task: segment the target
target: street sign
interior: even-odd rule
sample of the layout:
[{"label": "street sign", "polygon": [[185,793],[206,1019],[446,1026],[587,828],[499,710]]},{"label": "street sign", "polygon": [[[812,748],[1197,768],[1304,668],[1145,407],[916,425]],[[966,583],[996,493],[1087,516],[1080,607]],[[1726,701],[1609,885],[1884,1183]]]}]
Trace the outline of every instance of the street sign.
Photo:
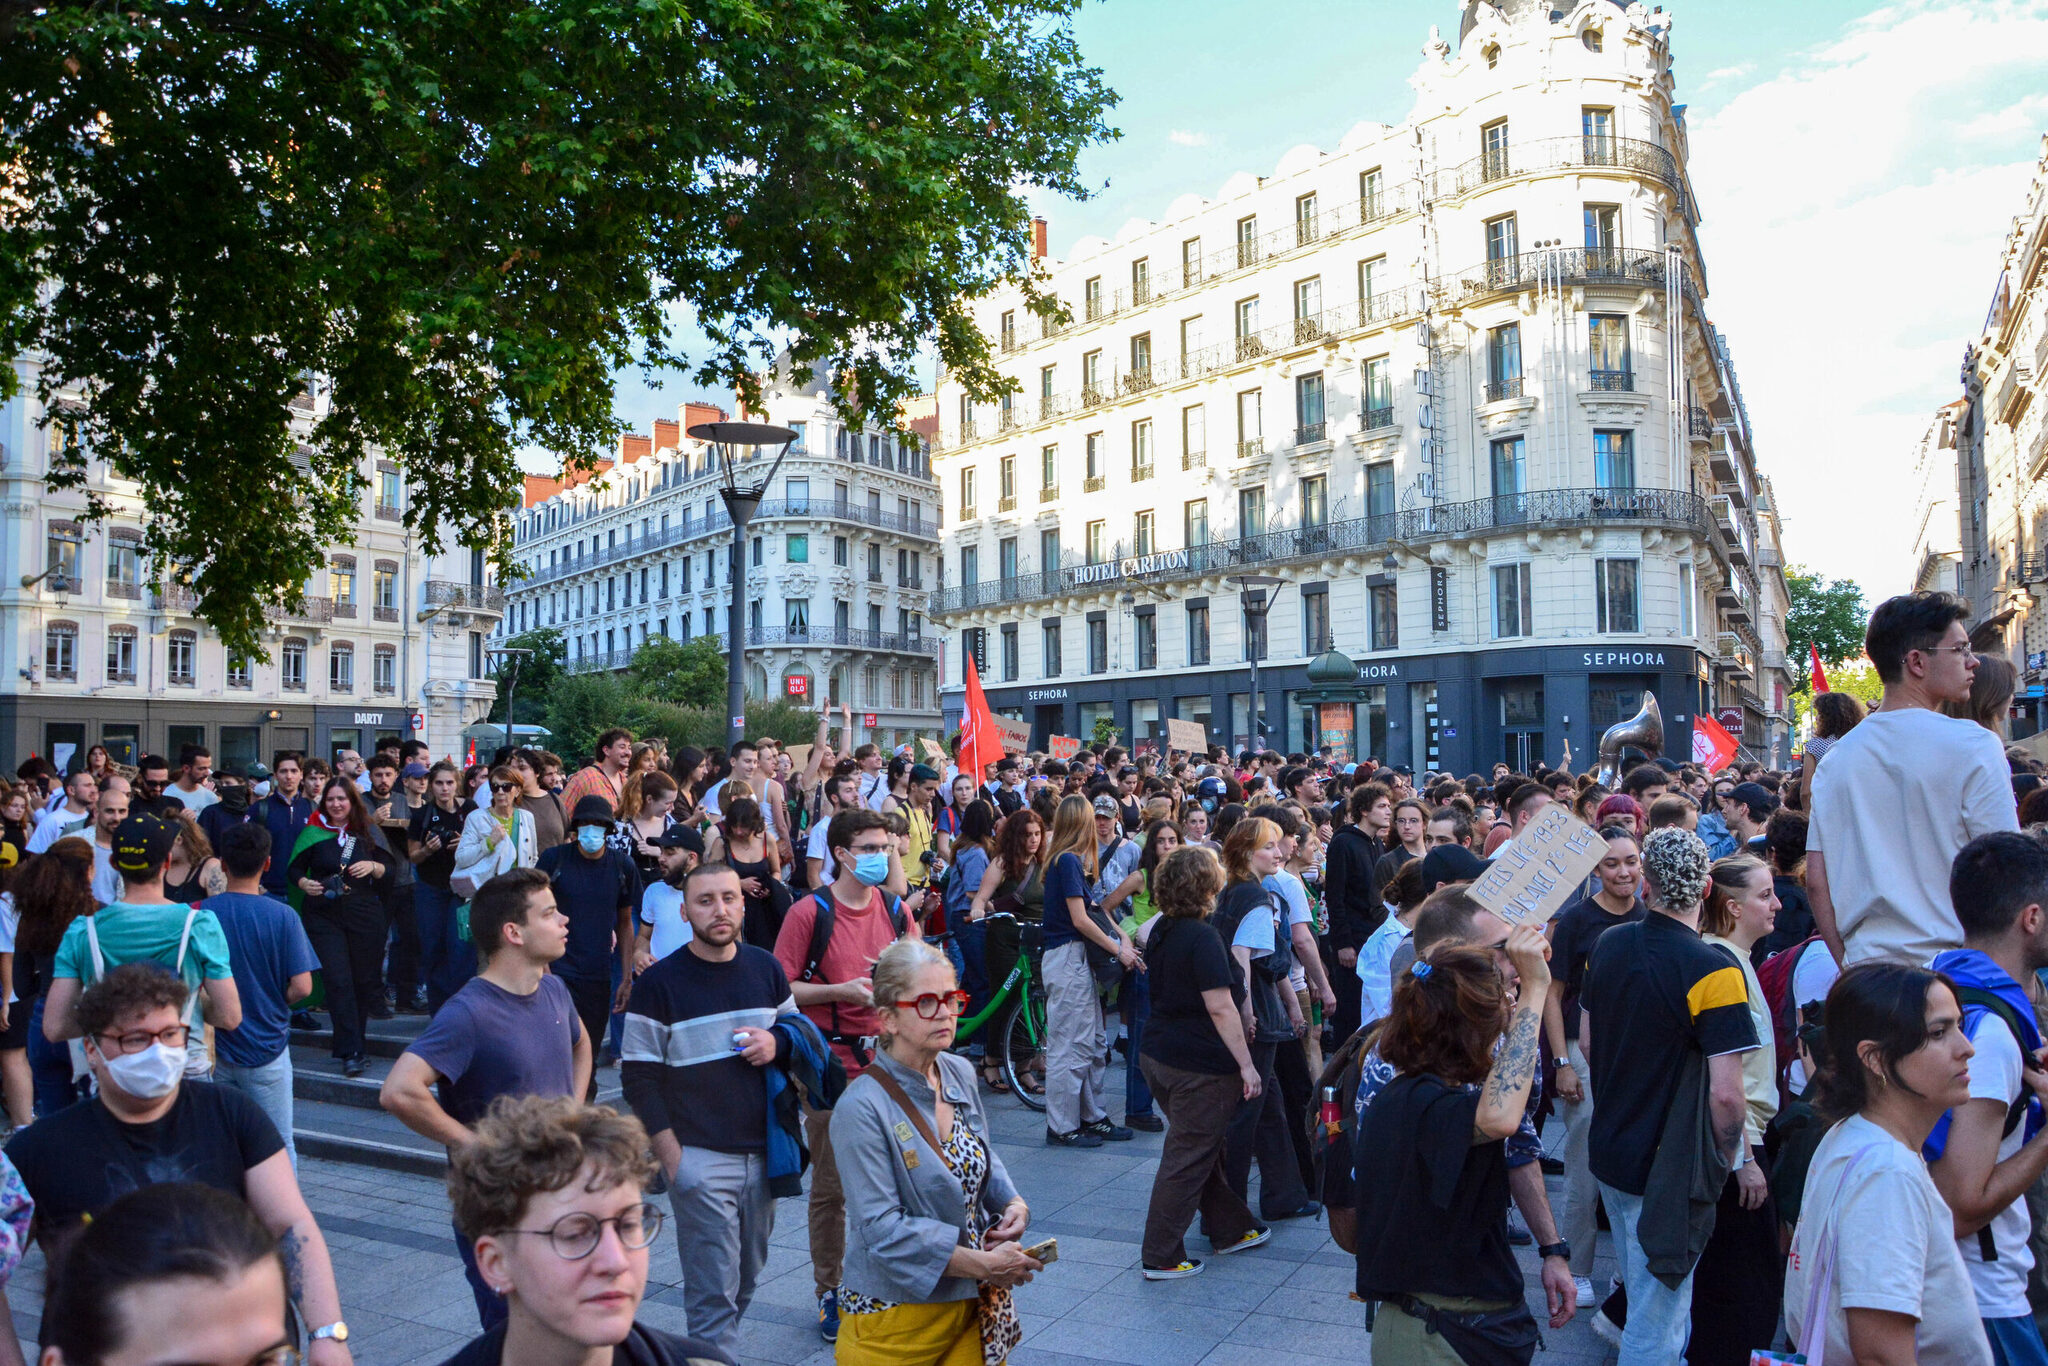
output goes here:
[{"label": "street sign", "polygon": [[416,733],[424,730],[424,714],[416,711],[409,717],[409,728]]},{"label": "street sign", "polygon": [[800,674],[791,674],[786,680],[788,696],[797,697],[805,696],[807,692],[808,678]]}]

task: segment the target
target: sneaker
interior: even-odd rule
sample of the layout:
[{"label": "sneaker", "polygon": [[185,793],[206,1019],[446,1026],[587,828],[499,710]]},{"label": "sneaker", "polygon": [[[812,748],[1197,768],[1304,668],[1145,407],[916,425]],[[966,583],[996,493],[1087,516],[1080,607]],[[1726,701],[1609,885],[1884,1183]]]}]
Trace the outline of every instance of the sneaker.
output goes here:
[{"label": "sneaker", "polygon": [[1614,1324],[1603,1310],[1592,1315],[1591,1326],[1594,1333],[1607,1343],[1619,1349],[1623,1340],[1623,1330]]},{"label": "sneaker", "polygon": [[[1061,1133],[1048,1128],[1045,1139],[1046,1145],[1073,1148],[1096,1148],[1102,1146],[1104,1140],[1102,1135],[1085,1127],[1066,1133]],[[1129,1133],[1125,1130],[1125,1136],[1129,1138]]]},{"label": "sneaker", "polygon": [[823,1341],[829,1344],[836,1343],[840,1326],[840,1317],[835,1289],[827,1291],[819,1296],[819,1310],[820,1334]]},{"label": "sneaker", "polygon": [[362,1054],[357,1054],[342,1060],[342,1071],[344,1076],[351,1079],[363,1076],[367,1068],[366,1056]]},{"label": "sneaker", "polygon": [[1593,1307],[1596,1302],[1595,1292],[1589,1276],[1574,1276],[1576,1292],[1577,1307],[1582,1309]]},{"label": "sneaker", "polygon": [[1313,1218],[1321,1213],[1322,1207],[1319,1202],[1308,1198],[1300,1207],[1285,1212],[1265,1216],[1272,1221],[1305,1218]]},{"label": "sneaker", "polygon": [[1134,1138],[1133,1129],[1117,1125],[1105,1117],[1097,1121],[1082,1125],[1080,1132],[1095,1136],[1100,1140],[1113,1142],[1130,1141]]},{"label": "sneaker", "polygon": [[1129,1129],[1151,1133],[1163,1132],[1165,1125],[1164,1120],[1155,1114],[1126,1115],[1126,1124]]},{"label": "sneaker", "polygon": [[1258,1226],[1249,1231],[1239,1239],[1229,1245],[1217,1246],[1213,1249],[1217,1255],[1228,1255],[1260,1246],[1270,1241],[1272,1234],[1271,1228],[1266,1226]]},{"label": "sneaker", "polygon": [[1146,1266],[1141,1267],[1141,1275],[1145,1280],[1162,1281],[1182,1279],[1200,1274],[1204,1268],[1204,1263],[1198,1259],[1188,1258],[1168,1267],[1158,1267]]}]

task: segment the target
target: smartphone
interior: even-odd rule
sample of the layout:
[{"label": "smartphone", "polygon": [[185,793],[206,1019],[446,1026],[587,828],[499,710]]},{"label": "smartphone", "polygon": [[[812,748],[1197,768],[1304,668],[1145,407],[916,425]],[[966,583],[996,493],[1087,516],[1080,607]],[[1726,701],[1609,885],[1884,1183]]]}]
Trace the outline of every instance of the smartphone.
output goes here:
[{"label": "smartphone", "polygon": [[1058,1237],[1051,1237],[1041,1243],[1021,1249],[1026,1255],[1044,1264],[1050,1264],[1058,1260]]}]

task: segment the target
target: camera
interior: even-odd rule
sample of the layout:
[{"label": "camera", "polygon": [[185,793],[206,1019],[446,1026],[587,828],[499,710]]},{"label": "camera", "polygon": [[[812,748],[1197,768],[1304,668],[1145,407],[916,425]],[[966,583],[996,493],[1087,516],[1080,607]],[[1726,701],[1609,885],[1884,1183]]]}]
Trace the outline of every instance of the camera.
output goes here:
[{"label": "camera", "polygon": [[322,879],[322,896],[331,899],[340,898],[345,893],[345,877],[341,873]]}]

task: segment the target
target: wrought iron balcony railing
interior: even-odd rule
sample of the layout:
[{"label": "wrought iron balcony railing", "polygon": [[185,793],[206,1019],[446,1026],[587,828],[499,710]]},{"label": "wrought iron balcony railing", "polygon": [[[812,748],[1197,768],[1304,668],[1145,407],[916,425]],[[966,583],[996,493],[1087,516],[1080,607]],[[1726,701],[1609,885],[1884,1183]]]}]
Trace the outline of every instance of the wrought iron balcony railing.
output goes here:
[{"label": "wrought iron balcony railing", "polygon": [[1623,369],[1594,369],[1590,372],[1589,389],[1596,392],[1634,392],[1633,374],[1631,370]]},{"label": "wrought iron balcony railing", "polygon": [[1524,397],[1524,378],[1518,375],[1511,378],[1489,380],[1485,386],[1485,401],[1489,403],[1512,399],[1518,399]]}]

